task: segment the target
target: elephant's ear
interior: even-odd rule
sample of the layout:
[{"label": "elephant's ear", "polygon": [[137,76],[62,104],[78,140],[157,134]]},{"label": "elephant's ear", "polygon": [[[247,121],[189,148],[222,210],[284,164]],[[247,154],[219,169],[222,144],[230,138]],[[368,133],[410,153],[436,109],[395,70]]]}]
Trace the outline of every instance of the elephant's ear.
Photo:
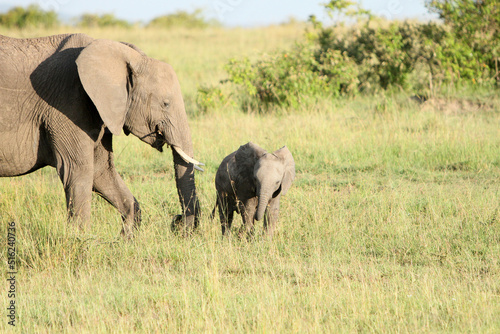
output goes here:
[{"label": "elephant's ear", "polygon": [[134,66],[139,62],[142,57],[140,53],[128,46],[121,43],[103,39],[94,41],[82,50],[76,61],[79,77],[84,89],[89,96],[96,107],[104,123],[114,135],[119,135],[123,127],[125,121],[127,109],[128,91],[129,77]]},{"label": "elephant's ear", "polygon": [[281,186],[282,188],[282,195],[286,194],[289,189],[290,188],[295,177],[295,163],[292,155],[288,148],[285,146],[272,153],[276,156],[282,160],[284,164],[285,168]]},{"label": "elephant's ear", "polygon": [[235,158],[236,163],[239,167],[241,173],[252,175],[254,167],[258,159],[267,153],[263,148],[252,142],[250,142],[244,145],[243,145],[236,151]]}]

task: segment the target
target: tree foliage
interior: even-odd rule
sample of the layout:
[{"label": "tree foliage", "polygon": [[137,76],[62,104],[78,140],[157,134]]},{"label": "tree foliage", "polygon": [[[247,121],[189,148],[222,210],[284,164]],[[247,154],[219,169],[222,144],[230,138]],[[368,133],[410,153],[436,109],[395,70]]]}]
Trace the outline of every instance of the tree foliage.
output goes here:
[{"label": "tree foliage", "polygon": [[206,28],[210,26],[220,26],[219,22],[215,20],[207,20],[203,14],[203,10],[197,9],[191,13],[181,10],[174,13],[162,16],[155,18],[149,22],[148,27],[165,28],[181,27],[190,28]]},{"label": "tree foliage", "polygon": [[130,28],[131,24],[128,21],[116,18],[114,14],[105,14],[101,15],[93,14],[83,14],[79,19],[76,24],[79,27],[86,27],[84,28],[93,27],[113,27]]},{"label": "tree foliage", "polygon": [[[37,5],[30,5],[25,8],[19,6],[11,9],[5,13],[0,13],[0,25],[9,28],[17,28],[21,29],[29,27],[42,28],[48,28],[60,25],[57,13],[53,11],[44,11]],[[207,19],[201,9],[197,9],[192,12],[180,11],[155,18],[146,25],[147,27],[168,28],[180,27],[201,29],[209,27],[216,27],[221,26],[221,23],[214,19]],[[96,27],[110,27],[129,28],[133,25],[125,20],[117,18],[114,14],[93,14],[87,13],[82,15],[73,21],[76,26],[81,28]]]},{"label": "tree foliage", "polygon": [[[444,85],[482,85],[491,86],[495,81],[499,82],[499,35],[500,7],[495,0],[476,1],[470,0],[455,0],[429,1],[426,6],[439,14],[444,22],[382,22],[353,0],[332,0],[323,5],[329,16],[337,20],[333,25],[325,26],[314,17],[310,17],[313,28],[306,33],[307,42],[299,44],[294,50],[278,51],[251,63],[247,58],[231,60],[226,67],[229,77],[228,81],[243,87],[246,94],[254,100],[257,106],[265,108],[271,104],[294,107],[311,97],[322,95],[327,96],[351,95],[360,92],[371,92],[393,88],[411,90],[418,94],[432,93]],[[345,25],[346,20],[352,23],[353,18],[358,24]]]},{"label": "tree foliage", "polygon": [[14,7],[7,12],[0,15],[0,25],[9,28],[16,28],[21,29],[31,27],[40,28],[38,27],[48,28],[60,25],[57,15],[54,11],[44,11],[37,5],[31,5],[26,8],[20,7]]},{"label": "tree foliage", "polygon": [[452,29],[453,36],[457,43],[463,44],[469,47],[475,57],[480,62],[488,66],[493,71],[495,71],[496,80],[500,83],[499,63],[500,59],[500,3],[496,0],[431,0],[426,2],[426,6],[433,12],[437,13],[444,23]]},{"label": "tree foliage", "polygon": [[264,57],[255,63],[251,63],[248,58],[238,59],[232,59],[225,67],[229,75],[229,81],[244,87],[249,97],[257,98],[264,107],[274,104],[285,106],[297,107],[306,100],[320,96],[330,95],[335,96],[355,93],[357,89],[357,68],[354,62],[341,52],[333,50],[320,54],[316,53],[314,48],[306,45],[300,45],[286,52],[279,52]]}]

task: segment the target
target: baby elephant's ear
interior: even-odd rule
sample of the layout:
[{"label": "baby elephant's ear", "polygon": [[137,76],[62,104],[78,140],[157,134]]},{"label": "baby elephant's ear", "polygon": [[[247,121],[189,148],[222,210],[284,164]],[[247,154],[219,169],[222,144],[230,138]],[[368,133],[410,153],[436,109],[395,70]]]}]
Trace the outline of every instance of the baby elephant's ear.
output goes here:
[{"label": "baby elephant's ear", "polygon": [[291,153],[286,146],[285,146],[280,149],[274,152],[274,154],[281,159],[284,163],[285,168],[281,186],[282,188],[282,194],[286,194],[289,189],[290,188],[295,177],[295,163],[293,157]]}]

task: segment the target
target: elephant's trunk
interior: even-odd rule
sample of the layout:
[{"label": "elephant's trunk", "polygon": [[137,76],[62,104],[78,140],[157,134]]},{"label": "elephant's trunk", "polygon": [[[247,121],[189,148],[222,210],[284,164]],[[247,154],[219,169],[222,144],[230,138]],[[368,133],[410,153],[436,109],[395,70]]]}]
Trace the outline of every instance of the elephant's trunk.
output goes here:
[{"label": "elephant's trunk", "polygon": [[255,216],[256,221],[260,221],[263,217],[265,213],[267,207],[270,200],[270,193],[266,191],[261,190],[258,195],[258,204]]},{"label": "elephant's trunk", "polygon": [[185,112],[180,112],[175,122],[166,122],[164,127],[161,130],[168,144],[172,147],[172,151],[174,163],[176,185],[182,209],[182,214],[185,219],[185,228],[189,229],[197,227],[200,213],[199,205],[196,193],[194,169],[195,164],[201,164],[193,159],[193,146],[187,119]]},{"label": "elephant's trunk", "polygon": [[196,193],[194,169],[194,165],[183,160],[179,154],[173,148],[172,152],[174,157],[174,163],[176,184],[183,214],[185,218],[185,227],[188,228],[197,227],[200,213],[199,205]]}]

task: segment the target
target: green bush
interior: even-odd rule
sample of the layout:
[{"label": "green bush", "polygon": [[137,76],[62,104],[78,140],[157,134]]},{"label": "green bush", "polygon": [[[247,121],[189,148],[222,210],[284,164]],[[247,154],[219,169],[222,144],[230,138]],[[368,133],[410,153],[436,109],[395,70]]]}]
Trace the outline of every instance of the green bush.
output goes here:
[{"label": "green bush", "polygon": [[460,52],[458,61],[469,63],[474,62],[479,72],[485,72],[486,68],[489,72],[490,78],[495,78],[498,84],[500,81],[499,63],[500,59],[500,6],[497,0],[431,0],[426,2],[427,7],[432,11],[438,13],[440,17],[446,25],[450,27],[453,41],[449,43],[452,49],[456,48],[460,44],[457,49],[465,49],[464,52]]},{"label": "green bush", "polygon": [[307,99],[322,96],[336,96],[355,93],[357,89],[357,70],[355,64],[347,57],[338,51],[330,50],[318,56],[310,45],[299,45],[291,51],[280,51],[270,55],[266,55],[257,62],[252,64],[247,58],[230,60],[225,68],[229,75],[229,82],[245,87],[245,94],[257,98],[260,104],[267,108],[270,104],[276,104],[287,107],[297,107]]},{"label": "green bush", "polygon": [[413,23],[405,21],[401,23],[393,22],[387,27],[372,28],[367,25],[361,28],[352,28],[340,38],[335,37],[334,28],[324,28],[318,33],[319,55],[331,49],[338,50],[354,60],[359,67],[361,88],[366,90],[379,88],[386,89],[392,86],[406,88],[415,84],[408,82],[409,75],[417,69],[427,71],[433,80],[443,83],[478,83],[485,84],[491,82],[492,75],[488,68],[488,61],[482,57],[477,55],[471,46],[455,38],[449,27],[434,23]]},{"label": "green bush", "polygon": [[246,97],[241,99],[243,105],[249,104],[259,109],[267,109],[272,105],[295,108],[307,101],[316,97],[350,95],[360,92],[367,93],[394,88],[407,90],[420,95],[433,94],[444,85],[479,85],[489,87],[496,80],[500,82],[499,64],[500,8],[495,1],[451,0],[429,1],[428,6],[439,13],[444,23],[427,22],[423,23],[404,21],[382,22],[352,0],[330,0],[325,7],[331,18],[348,17],[358,19],[358,24],[346,27],[342,22],[326,27],[313,16],[309,19],[314,29],[306,31],[306,42],[288,51],[278,51],[270,55],[265,55],[253,63],[247,58],[231,59],[225,68],[229,77],[227,81],[242,88]]},{"label": "green bush", "polygon": [[0,14],[0,25],[9,28],[16,28],[21,29],[30,27],[39,28],[49,28],[57,26],[60,24],[57,15],[54,11],[43,11],[38,5],[31,5],[26,8],[20,7],[15,7],[11,9],[6,13]]},{"label": "green bush", "polygon": [[369,84],[373,87],[379,87],[386,89],[392,85],[405,86],[407,76],[414,68],[414,61],[411,55],[411,51],[414,35],[412,30],[403,25],[392,23],[386,28],[373,28],[366,26],[361,29],[354,28],[341,39],[336,38],[334,32],[333,28],[324,29],[319,33],[318,42],[320,47],[317,53],[322,54],[331,49],[339,51],[346,54],[349,58],[353,59],[360,68],[360,79],[365,85]]},{"label": "green bush", "polygon": [[203,12],[201,9],[197,9],[190,13],[182,10],[175,13],[162,16],[155,18],[147,25],[148,27],[165,28],[181,27],[190,28],[206,28],[210,26],[220,26],[219,22],[215,20],[208,20],[203,16]]},{"label": "green bush", "polygon": [[198,110],[204,113],[221,108],[226,104],[230,103],[229,97],[223,93],[222,89],[218,87],[210,87],[202,86],[198,87],[198,91],[196,99],[196,103],[198,107]]},{"label": "green bush", "polygon": [[101,15],[91,14],[83,14],[79,19],[76,25],[79,27],[87,28],[90,27],[111,27],[130,28],[131,24],[128,21],[116,18],[113,14],[105,14]]}]

